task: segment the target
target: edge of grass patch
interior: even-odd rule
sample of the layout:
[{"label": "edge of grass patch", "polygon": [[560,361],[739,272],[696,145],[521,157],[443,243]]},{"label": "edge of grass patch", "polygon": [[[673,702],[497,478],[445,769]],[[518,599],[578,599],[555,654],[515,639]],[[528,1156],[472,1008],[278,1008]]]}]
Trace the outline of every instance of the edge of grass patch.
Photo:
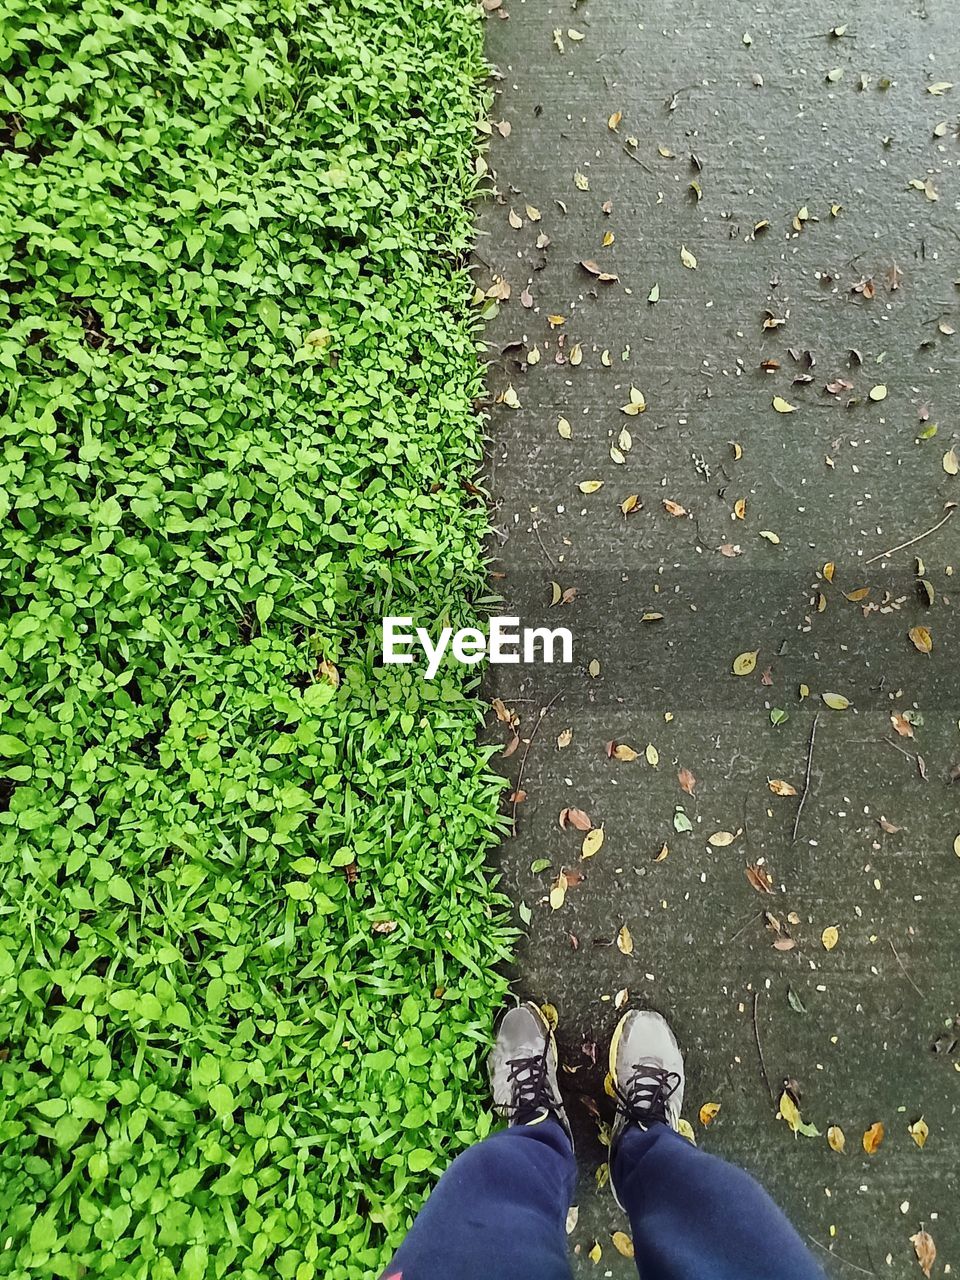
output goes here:
[{"label": "edge of grass patch", "polygon": [[464,260],[471,236],[476,124],[484,72],[480,15],[461,1],[308,4],[301,0],[66,5],[4,0],[0,45],[5,150],[0,155],[0,251],[8,287],[0,306],[0,570],[5,586],[0,636],[0,1275],[204,1280],[208,1277],[367,1277],[378,1272],[435,1173],[490,1126],[479,1069],[513,934],[485,855],[497,837],[500,784],[476,738],[482,711],[472,679],[452,670],[433,683],[377,664],[376,624],[385,611],[467,622],[484,588],[485,509],[463,489],[480,462],[482,425],[472,408],[482,389]]}]

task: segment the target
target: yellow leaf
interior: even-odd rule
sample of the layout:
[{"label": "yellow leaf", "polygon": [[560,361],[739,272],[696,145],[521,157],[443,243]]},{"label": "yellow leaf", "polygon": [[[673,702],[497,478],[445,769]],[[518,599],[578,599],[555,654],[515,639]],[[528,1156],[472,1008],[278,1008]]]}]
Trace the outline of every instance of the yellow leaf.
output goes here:
[{"label": "yellow leaf", "polygon": [[566,1223],[566,1232],[568,1235],[573,1233],[577,1225],[579,1217],[579,1206],[572,1206],[567,1210]]},{"label": "yellow leaf", "polygon": [[635,1254],[633,1242],[627,1234],[621,1231],[613,1232],[612,1238],[612,1242],[619,1253],[623,1256],[629,1258],[634,1258]]},{"label": "yellow leaf", "polygon": [[833,1125],[828,1128],[826,1136],[828,1144],[833,1151],[837,1153],[843,1153],[845,1148],[845,1136],[842,1129],[838,1126]]},{"label": "yellow leaf", "polygon": [[785,414],[796,412],[796,406],[792,405],[782,397],[777,396],[773,398],[773,407],[778,413]]},{"label": "yellow leaf", "polygon": [[551,1031],[555,1031],[558,1025],[559,1019],[558,1011],[554,1005],[550,1003],[545,1003],[540,1006],[540,1010]]},{"label": "yellow leaf", "polygon": [[778,1105],[780,1114],[793,1132],[797,1132],[802,1121],[799,1110],[792,1098],[787,1092],[783,1090]]},{"label": "yellow leaf", "polygon": [[588,858],[594,856],[599,851],[603,844],[604,840],[604,829],[602,825],[586,833],[581,848],[581,854],[582,858]]},{"label": "yellow leaf", "polygon": [[520,405],[518,394],[512,386],[508,386],[499,397],[500,402],[512,409],[518,409]]},{"label": "yellow leaf", "polygon": [[823,567],[823,576],[828,582],[832,583],[834,576],[836,567],[834,562],[827,562]]},{"label": "yellow leaf", "polygon": [[781,779],[770,779],[768,782],[769,789],[776,795],[785,797],[798,795],[796,788],[787,781]]},{"label": "yellow leaf", "polygon": [[585,191],[589,190],[589,180],[582,172],[576,171],[574,177],[574,181],[577,188],[581,191]]},{"label": "yellow leaf", "polygon": [[923,1149],[927,1140],[929,1133],[929,1128],[922,1116],[915,1122],[908,1126],[908,1132],[918,1148]]},{"label": "yellow leaf", "polygon": [[746,498],[739,498],[734,505],[734,514],[736,518],[741,520],[745,519],[746,507]]},{"label": "yellow leaf", "polygon": [[617,945],[619,950],[626,955],[632,955],[634,948],[633,938],[628,927],[625,923],[619,931],[617,937]]},{"label": "yellow leaf", "polygon": [[588,665],[588,673],[592,678],[596,678],[600,675],[601,667],[599,660],[593,658]]},{"label": "yellow leaf", "polygon": [[720,830],[709,836],[708,843],[714,847],[726,847],[733,843],[736,839],[736,835],[730,831]]},{"label": "yellow leaf", "polygon": [[825,705],[831,709],[839,711],[846,710],[851,705],[849,701],[845,696],[834,693],[822,693],[821,698]]},{"label": "yellow leaf", "polygon": [[604,1083],[604,1090],[607,1095],[616,1101],[617,1096],[613,1078],[609,1071],[605,1074]]},{"label": "yellow leaf", "polygon": [[586,480],[579,482],[578,487],[581,493],[588,495],[598,492],[603,486],[604,482],[601,480]]},{"label": "yellow leaf", "polygon": [[647,407],[644,395],[639,389],[631,386],[630,390],[628,403],[621,407],[621,412],[633,416],[643,413]]},{"label": "yellow leaf", "polygon": [[758,535],[774,545],[779,545],[781,541],[779,535],[772,531],[768,530],[760,530]]},{"label": "yellow leaf", "polygon": [[878,384],[869,391],[869,398],[873,401],[878,402],[884,400],[887,396],[887,387],[882,384]]},{"label": "yellow leaf", "polygon": [[927,92],[932,95],[937,96],[941,96],[953,87],[952,82],[939,81],[927,87]]},{"label": "yellow leaf", "polygon": [[645,750],[645,757],[648,764],[652,767],[657,767],[660,759],[658,749],[652,744],[648,744]]},{"label": "yellow leaf", "polygon": [[622,761],[631,762],[637,759],[639,755],[637,751],[627,744],[618,744],[615,748],[613,754],[616,759]]},{"label": "yellow leaf", "polygon": [[863,1133],[862,1143],[864,1151],[869,1155],[874,1155],[882,1143],[885,1133],[885,1128],[882,1122],[878,1121],[872,1125]]},{"label": "yellow leaf", "polygon": [[609,1181],[609,1163],[605,1161],[599,1165],[595,1173],[595,1181],[598,1190],[603,1190]]},{"label": "yellow leaf", "polygon": [[582,347],[581,343],[576,343],[571,349],[568,359],[570,364],[575,367],[581,365],[583,356]]},{"label": "yellow leaf", "polygon": [[[662,862],[669,854],[669,846],[665,841],[654,859],[655,862]],[[960,836],[958,836],[958,841],[960,841]]]},{"label": "yellow leaf", "polygon": [[908,633],[910,640],[918,651],[925,654],[929,654],[933,646],[932,636],[928,628],[921,626],[911,627]]},{"label": "yellow leaf", "polygon": [[639,500],[638,494],[630,494],[619,505],[623,515],[628,515],[637,508]]},{"label": "yellow leaf", "polygon": [[600,1262],[602,1255],[602,1251],[599,1242],[595,1242],[588,1254],[589,1259],[595,1264]]},{"label": "yellow leaf", "polygon": [[557,426],[558,434],[565,439],[570,439],[572,436],[572,427],[568,420],[563,417],[559,417]]},{"label": "yellow leaf", "polygon": [[869,596],[871,587],[862,587],[849,592],[845,593],[845,597],[849,602],[858,603]]},{"label": "yellow leaf", "polygon": [[682,265],[689,269],[696,269],[698,264],[695,255],[685,248],[685,246],[681,245],[680,254]]},{"label": "yellow leaf", "polygon": [[569,746],[573,738],[573,732],[571,728],[566,728],[557,736],[557,748],[562,750]]},{"label": "yellow leaf", "polygon": [[511,208],[508,214],[508,221],[510,226],[514,229],[520,229],[523,225],[523,219]]},{"label": "yellow leaf", "polygon": [[756,667],[759,650],[746,651],[737,656],[733,663],[732,669],[734,674],[738,676],[744,676],[753,672]]},{"label": "yellow leaf", "polygon": [[611,231],[607,231],[602,238],[602,247],[610,247],[615,241],[615,234]]},{"label": "yellow leaf", "polygon": [[525,206],[525,211],[530,221],[537,222],[541,220],[541,213],[539,209],[529,204]]},{"label": "yellow leaf", "polygon": [[835,926],[827,926],[823,931],[821,935],[821,941],[825,950],[832,951],[836,946],[839,940],[839,929]]},{"label": "yellow leaf", "polygon": [[960,858],[960,834],[958,834],[954,841],[953,848],[956,855]]},{"label": "yellow leaf", "polygon": [[684,1117],[679,1117],[677,1123],[677,1131],[681,1136],[685,1138],[694,1145],[696,1145],[696,1140],[694,1131],[689,1122]]},{"label": "yellow leaf", "polygon": [[564,904],[567,886],[567,877],[561,872],[550,891],[549,898],[550,907],[554,910],[559,910]]},{"label": "yellow leaf", "polygon": [[607,122],[609,130],[616,130],[621,122],[622,120],[622,112],[616,111],[609,116]]},{"label": "yellow leaf", "polygon": [[705,1126],[709,1125],[720,1111],[721,1106],[720,1102],[710,1101],[703,1103],[699,1110],[699,1118],[701,1125]]}]

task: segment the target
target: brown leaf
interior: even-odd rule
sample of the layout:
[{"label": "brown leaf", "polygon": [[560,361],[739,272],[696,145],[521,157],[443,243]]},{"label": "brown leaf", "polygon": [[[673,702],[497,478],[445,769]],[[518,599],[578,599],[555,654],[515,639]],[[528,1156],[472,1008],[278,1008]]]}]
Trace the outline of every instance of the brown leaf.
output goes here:
[{"label": "brown leaf", "polygon": [[398,926],[398,922],[391,920],[375,922],[372,926],[372,933],[379,935],[388,935],[394,932]]},{"label": "brown leaf", "polygon": [[929,1278],[937,1255],[936,1247],[932,1237],[926,1230],[921,1230],[910,1237],[920,1266],[925,1276]]},{"label": "brown leaf", "polygon": [[667,499],[663,499],[662,502],[665,509],[669,514],[675,517],[681,517],[687,515],[687,510],[680,504],[674,501]]},{"label": "brown leaf", "polygon": [[745,869],[745,873],[749,882],[754,889],[762,893],[772,894],[774,892],[772,888],[772,878],[766,870],[757,865],[748,865]]},{"label": "brown leaf", "polygon": [[678,780],[681,790],[693,797],[697,781],[695,775],[687,767],[681,767],[678,773]]},{"label": "brown leaf", "polygon": [[605,271],[594,260],[580,260],[579,266],[602,282],[616,282],[619,278],[617,274]]},{"label": "brown leaf", "polygon": [[862,1140],[863,1149],[869,1155],[875,1154],[882,1142],[885,1135],[885,1128],[882,1122],[878,1121],[871,1125],[869,1129],[864,1132]]},{"label": "brown leaf", "polygon": [[782,779],[768,779],[768,787],[775,795],[783,797],[796,796],[798,793],[795,787],[788,782]]},{"label": "brown leaf", "polygon": [[519,736],[515,733],[514,733],[512,738],[503,749],[502,754],[504,758],[508,758],[514,754],[518,747],[520,742]]},{"label": "brown leaf", "polygon": [[916,626],[909,629],[908,635],[915,648],[920,652],[924,654],[928,654],[932,651],[933,643],[932,636],[928,628],[921,626]]},{"label": "brown leaf", "polygon": [[774,948],[779,951],[789,951],[795,948],[796,942],[791,938],[777,938],[773,944]]},{"label": "brown leaf", "polygon": [[577,808],[567,808],[561,811],[561,817],[560,826],[565,829],[568,823],[580,832],[586,832],[592,829],[592,821],[587,813],[581,809]]},{"label": "brown leaf", "polygon": [[903,828],[889,821],[885,816],[881,815],[877,821],[883,831],[889,834],[893,834],[901,832]]},{"label": "brown leaf", "polygon": [[897,734],[902,737],[910,738],[914,738],[914,733],[913,726],[903,713],[891,713],[890,720]]}]

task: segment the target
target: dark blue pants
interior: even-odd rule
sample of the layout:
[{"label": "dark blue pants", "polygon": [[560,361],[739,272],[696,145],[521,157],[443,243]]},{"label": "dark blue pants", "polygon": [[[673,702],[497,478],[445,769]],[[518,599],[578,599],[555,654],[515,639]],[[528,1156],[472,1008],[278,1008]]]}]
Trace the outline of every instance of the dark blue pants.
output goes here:
[{"label": "dark blue pants", "polygon": [[[383,1277],[389,1280],[571,1280],[565,1220],[575,1187],[576,1163],[567,1138],[556,1120],[528,1126],[518,1125],[499,1132],[461,1154],[441,1178]],[[667,1127],[657,1124],[647,1131],[631,1127],[618,1145],[613,1174],[629,1216],[636,1259],[642,1280],[824,1280],[824,1275],[787,1219],[748,1174],[698,1149]]]}]

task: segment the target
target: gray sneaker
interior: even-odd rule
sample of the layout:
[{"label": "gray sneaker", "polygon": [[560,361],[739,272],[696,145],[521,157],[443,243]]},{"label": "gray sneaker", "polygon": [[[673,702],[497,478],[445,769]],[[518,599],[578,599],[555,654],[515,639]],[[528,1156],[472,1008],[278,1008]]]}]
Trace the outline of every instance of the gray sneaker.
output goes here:
[{"label": "gray sneaker", "polygon": [[555,1041],[550,1027],[537,1005],[528,1001],[508,1010],[502,1017],[488,1063],[491,1090],[496,1111],[509,1118],[509,1125],[540,1123],[552,1114],[558,1119],[573,1144],[567,1113],[560,1099],[557,1074],[558,1058]]},{"label": "gray sneaker", "polygon": [[[617,1110],[611,1133],[610,1152],[611,1175],[617,1143],[629,1126],[635,1123],[645,1130],[654,1124],[664,1124],[676,1130],[681,1112],[684,1089],[684,1062],[676,1038],[665,1019],[657,1012],[632,1010],[623,1015],[614,1032],[609,1048],[609,1070],[617,1100]],[[623,1207],[611,1176],[611,1186],[617,1205]]]}]

